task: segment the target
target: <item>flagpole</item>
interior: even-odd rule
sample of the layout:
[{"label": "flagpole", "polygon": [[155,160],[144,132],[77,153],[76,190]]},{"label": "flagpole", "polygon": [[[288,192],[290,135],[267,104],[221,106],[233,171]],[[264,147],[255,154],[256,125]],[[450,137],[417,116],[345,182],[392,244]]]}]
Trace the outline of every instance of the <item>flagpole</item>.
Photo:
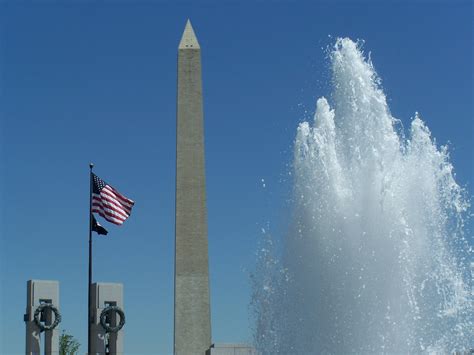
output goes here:
[{"label": "flagpole", "polygon": [[91,325],[92,321],[91,302],[92,277],[92,203],[93,181],[93,175],[92,170],[95,164],[91,163],[89,164],[90,170],[90,186],[89,217],[89,253],[88,276],[88,355],[92,355],[91,346]]}]

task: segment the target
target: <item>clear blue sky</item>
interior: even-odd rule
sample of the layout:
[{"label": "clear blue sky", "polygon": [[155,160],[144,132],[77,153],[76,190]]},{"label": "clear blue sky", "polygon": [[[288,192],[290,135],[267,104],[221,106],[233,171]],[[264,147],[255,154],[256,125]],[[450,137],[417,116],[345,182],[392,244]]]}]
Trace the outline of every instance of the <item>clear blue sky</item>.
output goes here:
[{"label": "clear blue sky", "polygon": [[407,124],[418,110],[440,144],[449,143],[458,181],[473,192],[473,10],[470,1],[409,2],[397,1],[382,5],[377,2],[308,3],[284,1],[240,3],[152,1],[4,1],[0,2],[1,225],[0,354],[24,353],[24,315],[27,279],[47,279],[60,280],[62,327],[78,338],[86,352],[87,310],[88,162],[94,161],[97,174],[137,202],[130,219],[121,228],[109,225],[109,237],[94,237],[94,280],[125,283],[125,349],[128,354],[171,354],[173,337],[173,289],[176,71],[177,48],[187,17],[191,19],[202,49],[204,98],[212,326],[213,342],[252,342],[248,305],[250,294],[248,274],[254,266],[257,243],[263,227],[281,236],[288,217],[287,204],[291,183],[287,178],[297,124],[313,115],[316,97],[329,94],[329,71],[325,48],[339,36],[364,39],[389,100],[392,114]]}]

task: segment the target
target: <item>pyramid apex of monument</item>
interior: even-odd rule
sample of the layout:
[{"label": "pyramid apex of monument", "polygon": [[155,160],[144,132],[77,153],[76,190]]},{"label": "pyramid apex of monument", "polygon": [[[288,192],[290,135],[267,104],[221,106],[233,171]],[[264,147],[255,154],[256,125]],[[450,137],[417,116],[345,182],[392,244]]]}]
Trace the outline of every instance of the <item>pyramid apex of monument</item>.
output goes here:
[{"label": "pyramid apex of monument", "polygon": [[195,34],[190,20],[188,18],[185,28],[178,48],[181,49],[200,49],[200,47],[197,38]]}]

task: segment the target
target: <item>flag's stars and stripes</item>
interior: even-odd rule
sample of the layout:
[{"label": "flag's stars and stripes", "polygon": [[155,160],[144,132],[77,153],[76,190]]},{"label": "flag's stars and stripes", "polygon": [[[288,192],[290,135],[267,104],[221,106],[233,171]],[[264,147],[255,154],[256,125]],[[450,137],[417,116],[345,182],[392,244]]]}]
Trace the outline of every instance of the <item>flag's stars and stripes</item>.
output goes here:
[{"label": "flag's stars and stripes", "polygon": [[92,203],[92,212],[97,213],[108,221],[117,225],[121,225],[130,215],[134,202],[121,194],[111,186],[94,174],[92,174],[93,180]]}]

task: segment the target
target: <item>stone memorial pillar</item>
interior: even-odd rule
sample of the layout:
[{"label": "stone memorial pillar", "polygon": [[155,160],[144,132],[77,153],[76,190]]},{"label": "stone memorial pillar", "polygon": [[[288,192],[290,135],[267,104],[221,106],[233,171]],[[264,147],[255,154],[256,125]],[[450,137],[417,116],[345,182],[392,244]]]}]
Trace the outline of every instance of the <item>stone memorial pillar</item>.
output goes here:
[{"label": "stone memorial pillar", "polygon": [[[58,281],[30,280],[27,283],[27,300],[26,313],[24,317],[26,328],[26,355],[59,355],[59,331],[56,325],[60,323],[59,304],[59,285]],[[44,337],[44,347],[41,346],[41,341]],[[44,351],[40,351],[43,347]]]},{"label": "stone memorial pillar", "polygon": [[92,317],[93,319],[91,327],[91,355],[123,355],[123,341],[124,333],[122,327],[125,320],[123,310],[123,285],[119,283],[92,283],[91,299]]}]

